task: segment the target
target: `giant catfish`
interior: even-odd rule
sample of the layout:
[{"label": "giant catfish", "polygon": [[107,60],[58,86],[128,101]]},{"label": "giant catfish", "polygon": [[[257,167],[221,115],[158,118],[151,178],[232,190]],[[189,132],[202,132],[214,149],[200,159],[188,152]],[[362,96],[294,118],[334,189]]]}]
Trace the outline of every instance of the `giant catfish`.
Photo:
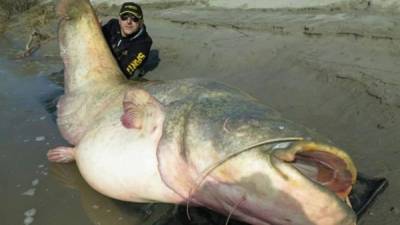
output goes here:
[{"label": "giant catfish", "polygon": [[305,225],[355,225],[356,217],[348,202],[348,195],[356,179],[356,169],[350,157],[344,152],[304,127],[284,119],[275,111],[248,95],[228,86],[212,81],[197,79],[157,82],[141,82],[127,81],[118,67],[104,39],[96,16],[88,0],[61,0],[56,9],[61,18],[59,29],[60,52],[65,66],[65,93],[58,103],[58,126],[62,136],[74,147],[58,147],[48,152],[48,160],[55,162],[68,162],[75,161],[83,177],[92,188],[109,197],[125,201],[140,202],[162,202],[203,206],[251,224],[264,225],[284,225],[288,224]]}]

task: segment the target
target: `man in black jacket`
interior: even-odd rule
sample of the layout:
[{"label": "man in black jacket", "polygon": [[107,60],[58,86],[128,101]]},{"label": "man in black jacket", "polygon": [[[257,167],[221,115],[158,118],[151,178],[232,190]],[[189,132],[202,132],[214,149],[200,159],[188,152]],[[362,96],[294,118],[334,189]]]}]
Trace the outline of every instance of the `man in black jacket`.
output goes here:
[{"label": "man in black jacket", "polygon": [[148,57],[152,43],[152,39],[147,33],[143,18],[143,13],[141,8],[138,4],[131,2],[127,2],[122,5],[118,19],[112,19],[106,24],[102,28],[103,33],[108,44],[122,71],[128,79],[130,79],[143,76],[142,67]]}]

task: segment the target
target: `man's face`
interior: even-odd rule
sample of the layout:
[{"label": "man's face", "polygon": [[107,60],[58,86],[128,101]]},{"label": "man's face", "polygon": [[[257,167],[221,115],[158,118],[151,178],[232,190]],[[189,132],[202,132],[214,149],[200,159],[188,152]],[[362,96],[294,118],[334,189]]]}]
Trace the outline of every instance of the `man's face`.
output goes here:
[{"label": "man's face", "polygon": [[140,29],[142,22],[142,20],[139,20],[135,17],[132,15],[126,14],[119,17],[119,22],[121,29],[121,35],[125,37],[130,35],[136,32]]}]

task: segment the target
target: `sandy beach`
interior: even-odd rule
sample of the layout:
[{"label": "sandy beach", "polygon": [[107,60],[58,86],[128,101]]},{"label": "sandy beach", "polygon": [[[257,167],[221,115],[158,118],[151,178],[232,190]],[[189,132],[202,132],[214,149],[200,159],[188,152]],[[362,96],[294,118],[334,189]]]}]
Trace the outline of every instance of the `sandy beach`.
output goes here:
[{"label": "sandy beach", "polygon": [[[144,77],[150,80],[165,80],[198,77],[217,80],[246,92],[281,112],[284,117],[306,126],[329,138],[338,146],[346,150],[353,159],[359,171],[370,176],[388,178],[390,185],[358,223],[364,225],[397,225],[400,218],[400,163],[400,26],[399,7],[395,1],[387,1],[376,6],[369,1],[361,1],[357,4],[334,4],[327,1],[327,5],[290,7],[260,7],[257,0],[245,7],[237,2],[221,8],[227,1],[194,1],[190,4],[186,1],[151,1],[143,5],[146,26],[154,42]],[[8,21],[0,27],[0,48],[2,53],[0,61],[1,88],[0,103],[2,120],[0,128],[0,175],[3,181],[0,188],[0,196],[5,197],[8,207],[2,207],[0,217],[6,219],[6,225],[22,223],[27,218],[35,218],[34,224],[112,224],[106,221],[106,212],[92,214],[83,212],[93,211],[93,205],[102,206],[106,201],[86,186],[71,164],[63,168],[51,166],[46,159],[46,150],[65,143],[60,135],[49,107],[55,103],[45,101],[61,93],[59,72],[63,67],[57,45],[57,19],[54,13],[54,3],[50,2],[33,8],[9,19],[0,11],[0,21]],[[102,4],[95,7],[101,20],[105,21],[118,14],[119,6]],[[34,27],[42,36],[31,43],[36,49],[26,57],[22,57]],[[53,207],[60,201],[63,215]],[[32,216],[24,214],[33,207],[36,213]],[[57,173],[69,178],[60,183]],[[126,217],[129,213],[115,214],[113,218]],[[35,189],[33,196],[25,193],[30,189]],[[84,203],[88,196],[96,196]]]}]

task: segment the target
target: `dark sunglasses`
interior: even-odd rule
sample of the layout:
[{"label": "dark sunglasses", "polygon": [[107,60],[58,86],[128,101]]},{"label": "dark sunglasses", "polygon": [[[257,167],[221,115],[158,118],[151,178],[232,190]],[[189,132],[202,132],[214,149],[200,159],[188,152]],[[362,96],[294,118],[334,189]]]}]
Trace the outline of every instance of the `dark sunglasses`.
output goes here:
[{"label": "dark sunglasses", "polygon": [[134,16],[125,14],[126,15],[122,15],[120,16],[121,20],[125,21],[128,20],[129,17],[133,22],[139,22],[140,19]]}]

